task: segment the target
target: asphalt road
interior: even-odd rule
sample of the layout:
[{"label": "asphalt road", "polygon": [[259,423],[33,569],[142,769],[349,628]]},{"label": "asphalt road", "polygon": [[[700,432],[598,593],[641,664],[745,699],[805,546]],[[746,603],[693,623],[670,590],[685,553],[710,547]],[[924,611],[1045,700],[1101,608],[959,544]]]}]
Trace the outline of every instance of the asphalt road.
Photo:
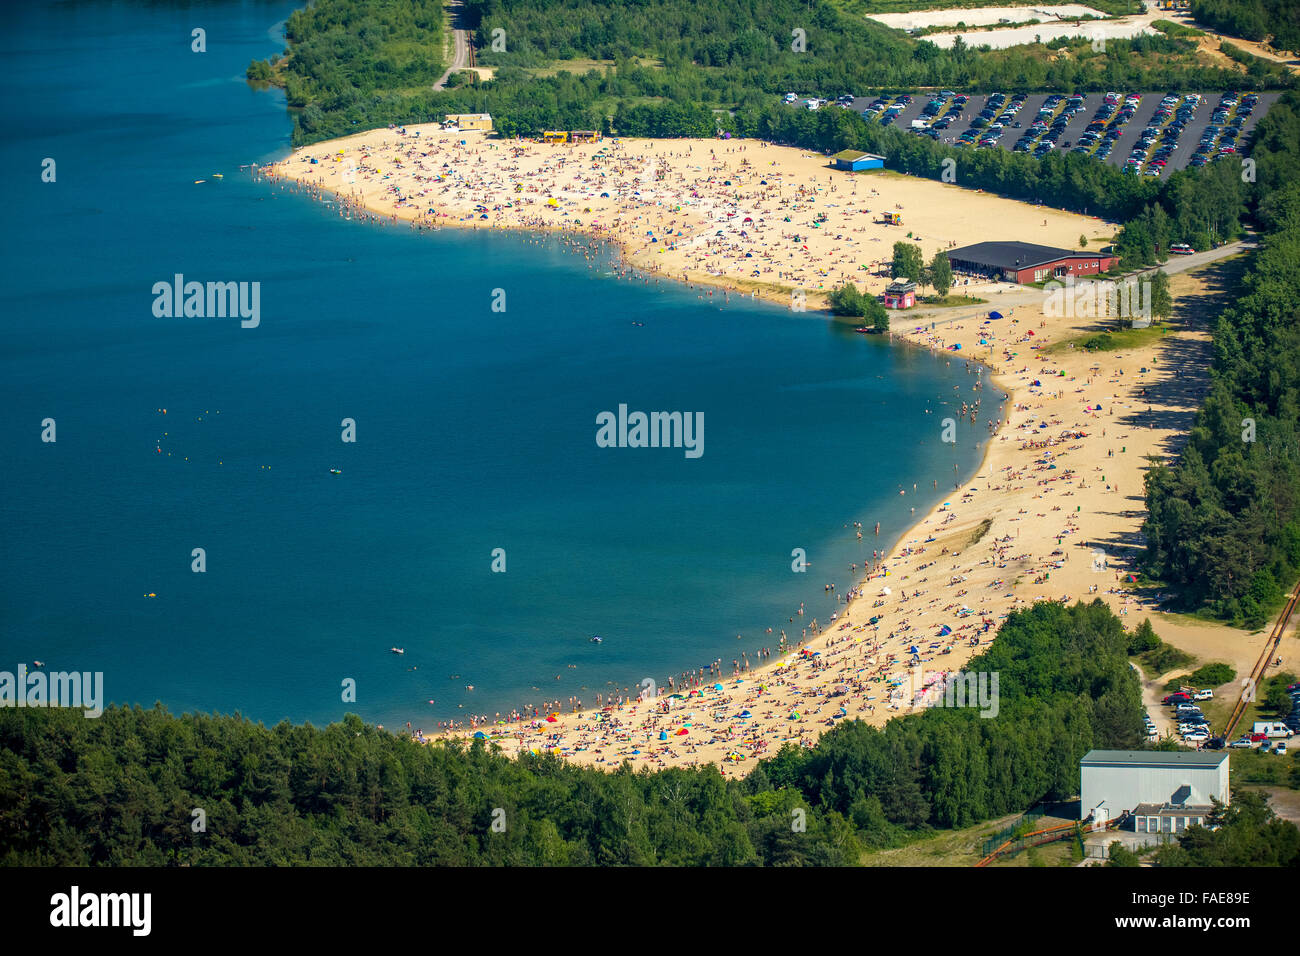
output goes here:
[{"label": "asphalt road", "polygon": [[468,30],[460,28],[463,26],[464,11],[460,0],[454,0],[449,4],[453,29],[454,54],[452,63],[440,78],[433,86],[433,90],[443,90],[453,72],[465,69],[468,65]]}]

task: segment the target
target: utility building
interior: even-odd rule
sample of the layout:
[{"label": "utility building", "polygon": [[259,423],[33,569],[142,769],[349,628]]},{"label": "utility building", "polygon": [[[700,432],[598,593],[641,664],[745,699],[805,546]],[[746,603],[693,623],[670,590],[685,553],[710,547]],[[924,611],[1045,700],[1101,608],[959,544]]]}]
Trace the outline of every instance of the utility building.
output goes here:
[{"label": "utility building", "polygon": [[446,123],[457,126],[461,131],[493,131],[493,123],[490,114],[484,113],[476,113],[474,114],[448,114]]},{"label": "utility building", "polygon": [[1225,804],[1229,803],[1229,757],[1226,751],[1168,752],[1092,750],[1081,761],[1081,819],[1093,815],[1098,821],[1128,818],[1127,827],[1141,833],[1177,833],[1194,824],[1202,824],[1213,808],[1211,798]]},{"label": "utility building", "polygon": [[846,149],[831,157],[834,162],[835,168],[847,171],[860,171],[869,169],[884,168],[884,157],[856,150]]}]

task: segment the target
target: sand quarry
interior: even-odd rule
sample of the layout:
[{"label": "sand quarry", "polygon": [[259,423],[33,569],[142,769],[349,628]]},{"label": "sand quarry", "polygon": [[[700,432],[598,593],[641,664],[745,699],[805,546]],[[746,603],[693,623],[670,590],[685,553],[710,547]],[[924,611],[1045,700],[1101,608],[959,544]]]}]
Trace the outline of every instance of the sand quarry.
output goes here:
[{"label": "sand quarry", "polygon": [[[851,581],[833,620],[812,623],[794,608],[766,634],[745,634],[717,672],[663,678],[658,699],[607,702],[602,710],[477,715],[456,733],[490,735],[506,753],[553,751],[584,765],[658,767],[717,763],[727,775],[740,775],[788,741],[808,745],[841,718],[877,723],[933,704],[937,687],[991,640],[1008,612],[1040,600],[1105,600],[1130,628],[1149,615],[1162,639],[1247,674],[1267,637],[1156,613],[1153,595],[1140,595],[1127,582],[1144,512],[1142,480],[1150,455],[1172,462],[1208,384],[1209,308],[1181,308],[1183,302],[1205,302],[1206,275],[1192,272],[1170,280],[1180,308],[1171,331],[1137,350],[1091,353],[1069,346],[1069,340],[1098,329],[1096,318],[1045,314],[1045,292],[979,282],[963,289],[990,300],[985,307],[898,314],[893,337],[944,352],[969,375],[961,399],[1002,408],[996,433],[963,433],[985,450],[981,469],[927,514],[864,576],[844,567],[831,580]],[[821,155],[749,141],[624,140],[577,147],[516,143],[409,126],[405,133],[377,131],[300,150],[267,172],[271,177],[300,183],[316,195],[342,197],[341,210],[411,227],[561,229],[619,242],[631,264],[649,274],[685,279],[706,296],[716,290],[789,300],[792,288],[828,289],[850,278],[869,291],[884,287],[873,268],[889,258],[893,241],[913,231],[927,259],[937,249],[989,239],[1016,239],[1075,248],[1082,233],[1093,247],[1114,234],[1112,224],[904,175],[834,173]],[[944,486],[945,476],[924,474],[908,495]],[[903,212],[902,229],[870,222],[886,209]],[[740,648],[773,647],[771,663],[743,657]],[[1143,694],[1155,700],[1164,675],[1149,675]],[[1290,635],[1281,644],[1284,661],[1294,660],[1298,641]],[[986,323],[987,310],[997,308],[1005,318]]]},{"label": "sand quarry", "polygon": [[[868,18],[898,29],[909,30],[929,27],[966,25],[966,30],[927,34],[923,38],[942,48],[950,48],[958,35],[970,46],[986,46],[997,49],[1040,42],[1045,43],[1061,38],[1085,37],[1098,44],[1107,40],[1154,34],[1158,32],[1151,24],[1153,20],[1170,17],[1170,12],[1159,10],[1149,3],[1142,14],[1123,17],[1110,17],[1103,12],[1083,5],[1069,4],[1038,7],[1018,6],[917,11],[905,13],[872,15]],[[1002,22],[1012,23],[1037,23],[1026,26],[985,29],[972,29]],[[1103,19],[1079,20],[1084,16]]]}]

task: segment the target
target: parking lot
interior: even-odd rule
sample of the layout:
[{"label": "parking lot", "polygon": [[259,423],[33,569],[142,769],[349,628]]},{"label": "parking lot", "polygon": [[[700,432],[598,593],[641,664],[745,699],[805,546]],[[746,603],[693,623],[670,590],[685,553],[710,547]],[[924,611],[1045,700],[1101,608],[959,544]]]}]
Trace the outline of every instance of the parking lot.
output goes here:
[{"label": "parking lot", "polygon": [[[1012,148],[1041,115],[1043,127],[1023,151],[1042,156],[1049,152],[1082,151],[1123,168],[1149,127],[1155,132],[1134,174],[1160,178],[1191,163],[1224,93],[1199,91],[1200,102],[1191,101],[1192,91],[1144,92],[1138,95],[1116,90],[1108,106],[1106,93],[1091,93],[1073,97],[1062,94],[1028,94],[1017,105],[1011,94],[974,94],[961,103],[957,91],[871,97],[856,97],[844,107],[862,115],[874,106],[878,111],[864,114],[870,121],[885,122],[909,133],[917,120],[932,125],[933,129],[915,129],[915,134],[928,136],[948,145],[961,145],[964,137],[971,141],[961,148]],[[1250,132],[1281,94],[1277,92],[1251,93],[1244,89],[1213,125],[1221,128],[1205,154],[1207,162],[1225,150],[1243,154]],[[1157,117],[1165,97],[1178,97],[1163,117]],[[1098,123],[1094,134],[1079,142],[1093,122]],[[806,108],[806,97],[799,97],[791,107]],[[1014,118],[1006,115],[1013,105],[1018,106]],[[1000,130],[989,131],[1000,119],[1004,121]],[[993,110],[992,117],[979,117],[985,110]],[[1236,130],[1235,143],[1226,135]],[[1245,98],[1254,96],[1253,109]],[[1181,131],[1172,128],[1181,120]],[[833,99],[823,108],[835,107]]]}]

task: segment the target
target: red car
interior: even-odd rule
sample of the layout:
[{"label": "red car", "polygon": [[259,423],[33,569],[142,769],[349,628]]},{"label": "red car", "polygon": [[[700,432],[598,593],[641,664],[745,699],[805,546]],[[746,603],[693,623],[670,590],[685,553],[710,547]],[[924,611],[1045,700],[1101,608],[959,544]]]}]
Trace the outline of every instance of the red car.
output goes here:
[{"label": "red car", "polygon": [[1262,743],[1269,739],[1266,734],[1259,733],[1261,734],[1250,734],[1249,739],[1252,744]]},{"label": "red car", "polygon": [[1174,705],[1181,703],[1189,703],[1193,700],[1192,696],[1182,692],[1178,692],[1167,696],[1162,699],[1162,703]]}]

